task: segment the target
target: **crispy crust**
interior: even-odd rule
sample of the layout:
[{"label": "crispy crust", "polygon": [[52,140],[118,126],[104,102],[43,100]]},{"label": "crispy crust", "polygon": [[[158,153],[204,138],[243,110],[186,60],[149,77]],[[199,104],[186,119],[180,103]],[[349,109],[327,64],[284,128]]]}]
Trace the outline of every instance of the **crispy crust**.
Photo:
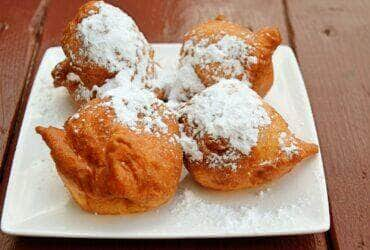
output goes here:
[{"label": "crispy crust", "polygon": [[[257,146],[253,147],[249,156],[244,155],[239,159],[235,161],[237,168],[235,171],[230,168],[221,167],[210,167],[205,160],[211,153],[222,154],[226,149],[230,147],[225,139],[217,140],[210,140],[207,135],[197,140],[198,147],[203,154],[203,161],[192,161],[185,155],[185,165],[194,180],[203,186],[213,189],[226,191],[260,186],[279,178],[290,171],[297,163],[310,156],[318,152],[318,146],[314,144],[305,142],[297,138],[289,131],[287,123],[284,120],[273,108],[266,103],[262,104],[268,113],[272,123],[268,126],[260,128]],[[282,132],[287,133],[286,141],[292,141],[298,149],[297,153],[290,156],[285,153],[280,149],[279,142],[279,137]],[[185,131],[188,132],[190,128],[188,123],[183,119],[185,122]]]},{"label": "crispy crust", "polygon": [[[252,89],[256,91],[261,97],[265,96],[272,85],[274,77],[273,75],[272,54],[281,42],[281,38],[279,30],[276,28],[263,28],[255,33],[240,25],[227,21],[223,16],[219,16],[214,19],[198,25],[191,29],[184,37],[183,41],[185,42],[191,39],[196,43],[205,38],[209,38],[211,43],[215,43],[225,35],[235,36],[240,38],[245,41],[246,44],[251,45],[254,49],[250,55],[257,57],[258,63],[249,66],[245,63],[243,63],[244,69],[248,72],[249,80],[252,84]],[[195,71],[203,84],[208,87],[216,83],[215,79],[211,76],[215,74],[220,78],[230,78],[231,76],[218,69],[220,63],[212,63],[207,67],[202,69],[198,66],[195,66]],[[242,75],[236,77],[241,81]],[[184,55],[183,49],[181,55]]]},{"label": "crispy crust", "polygon": [[177,188],[182,168],[182,151],[179,143],[169,140],[174,134],[178,134],[178,124],[173,117],[163,119],[168,127],[168,133],[157,136],[143,132],[137,133],[124,126],[114,122],[114,114],[111,108],[101,105],[102,100],[94,99],[81,109],[77,119],[70,119],[65,123],[64,130],[52,127],[46,128],[40,126],[35,129],[43,138],[51,150],[51,154],[59,174],[74,199],[81,208],[89,212],[101,214],[124,214],[144,211],[157,207],[166,202],[173,196]]}]

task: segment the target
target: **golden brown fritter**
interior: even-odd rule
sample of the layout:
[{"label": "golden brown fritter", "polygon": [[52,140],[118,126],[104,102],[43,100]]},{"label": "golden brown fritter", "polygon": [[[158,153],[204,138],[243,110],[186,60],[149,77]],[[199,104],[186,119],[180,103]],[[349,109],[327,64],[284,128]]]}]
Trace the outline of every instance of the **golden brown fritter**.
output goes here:
[{"label": "golden brown fritter", "polygon": [[[253,32],[242,26],[228,21],[223,17],[217,17],[217,18],[198,25],[191,29],[184,37],[184,42],[181,53],[180,63],[186,57],[195,57],[199,56],[195,48],[200,45],[203,49],[212,45],[218,48],[223,45],[218,42],[224,43],[225,49],[229,55],[223,58],[226,61],[215,60],[210,62],[209,57],[201,58],[202,63],[195,62],[194,69],[201,82],[207,87],[216,83],[223,78],[229,79],[234,78],[241,80],[247,80],[252,84],[251,88],[257,92],[262,97],[266,95],[273,82],[273,75],[272,54],[281,42],[281,37],[277,28],[263,28],[256,32]],[[240,49],[240,42],[245,44],[244,50],[249,50],[233,55],[238,45]],[[235,59],[243,68],[241,73],[235,67]],[[221,40],[227,38],[232,38],[233,44],[228,41],[228,45]],[[230,66],[230,59],[234,60]],[[191,41],[190,46],[185,45]]]},{"label": "golden brown fritter", "polygon": [[[94,93],[86,94],[82,96],[81,91],[87,92],[92,90],[94,86],[100,87],[105,84],[106,80],[115,77],[119,71],[126,71],[132,81],[138,77],[138,81],[145,86],[150,84],[146,82],[155,77],[154,51],[141,33],[133,20],[120,10],[112,6],[101,1],[91,1],[81,6],[73,20],[70,21],[65,29],[61,43],[66,59],[58,64],[54,69],[52,73],[55,87],[62,86],[66,87],[73,98],[80,104],[95,97]],[[89,20],[87,24],[81,25],[89,18],[99,15],[102,10],[105,18],[96,17],[96,20]],[[130,45],[124,46],[125,41]],[[75,80],[77,75],[80,80]],[[156,89],[155,92],[161,91]]]},{"label": "golden brown fritter", "polygon": [[[304,142],[293,135],[284,119],[268,104],[242,83],[235,80],[223,80],[193,97],[193,99],[180,109],[181,116],[180,121],[184,127],[184,132],[186,136],[182,135],[183,146],[185,137],[187,143],[184,148],[185,152],[185,166],[195,181],[206,187],[218,190],[231,190],[261,186],[280,177],[288,172],[300,161],[318,152],[318,146],[312,143]],[[244,149],[250,145],[250,150]]]},{"label": "golden brown fritter", "polygon": [[[84,47],[80,38],[79,37],[77,29],[78,24],[85,18],[94,14],[98,13],[99,9],[95,5],[99,1],[90,1],[80,7],[74,19],[70,21],[64,31],[63,37],[61,42],[63,50],[67,57],[65,60],[57,65],[53,72],[56,86],[65,86],[66,76],[70,71],[78,75],[81,79],[84,86],[90,89],[95,85],[99,86],[103,84],[105,80],[113,77],[117,72],[110,72],[105,68],[92,61],[83,54],[79,53],[79,50],[84,50]],[[61,72],[68,72],[64,73]]]},{"label": "golden brown fritter", "polygon": [[164,132],[148,133],[145,129],[144,115],[141,117],[135,130],[116,121],[115,111],[108,105],[106,105],[107,99],[94,99],[81,108],[78,113],[67,120],[63,129],[51,127],[45,128],[40,126],[35,129],[43,138],[51,150],[51,154],[59,174],[74,199],[83,210],[100,214],[122,214],[146,211],[167,202],[174,194],[177,188],[182,169],[182,152],[181,147],[174,137],[178,134],[178,123],[172,115],[163,115],[167,112],[164,106],[153,106],[154,110],[159,113],[168,129]]},{"label": "golden brown fritter", "polygon": [[[232,190],[256,187],[263,185],[279,178],[293,169],[295,165],[304,159],[317,153],[318,149],[317,145],[305,142],[297,138],[289,131],[287,123],[284,120],[272,107],[265,103],[264,106],[268,112],[272,121],[271,125],[260,129],[257,146],[252,149],[250,155],[240,157],[237,161],[231,160],[226,163],[230,164],[235,163],[237,166],[236,172],[230,168],[210,167],[206,160],[200,161],[191,161],[189,157],[185,157],[185,165],[192,177],[203,186],[218,190]],[[209,158],[211,154],[216,154],[221,155],[225,154],[230,147],[226,140],[213,140],[208,136],[196,139],[200,150],[203,154],[203,159]],[[293,144],[297,148],[296,152],[290,155],[281,150],[279,143],[279,135],[286,132],[286,141],[289,147]],[[185,131],[189,129],[189,125],[185,123]],[[236,154],[243,155],[235,149]]]}]

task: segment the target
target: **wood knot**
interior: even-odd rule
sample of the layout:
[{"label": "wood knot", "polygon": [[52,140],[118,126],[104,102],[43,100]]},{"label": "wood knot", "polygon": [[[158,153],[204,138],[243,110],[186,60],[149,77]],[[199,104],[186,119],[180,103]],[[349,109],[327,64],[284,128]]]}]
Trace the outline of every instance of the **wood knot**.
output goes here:
[{"label": "wood knot", "polygon": [[0,32],[5,31],[9,28],[9,24],[4,22],[0,22]]},{"label": "wood knot", "polygon": [[322,31],[326,36],[331,37],[335,36],[337,33],[336,29],[333,28],[335,27],[327,27]]},{"label": "wood knot", "polygon": [[367,173],[364,171],[362,171],[361,176],[361,178],[365,180],[366,178],[367,180]]}]

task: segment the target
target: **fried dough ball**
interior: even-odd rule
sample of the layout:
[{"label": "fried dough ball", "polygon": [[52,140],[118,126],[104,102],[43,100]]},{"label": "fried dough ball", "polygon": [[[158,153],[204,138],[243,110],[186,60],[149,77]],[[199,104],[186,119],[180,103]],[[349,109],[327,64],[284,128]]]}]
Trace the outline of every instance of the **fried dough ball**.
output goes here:
[{"label": "fried dough ball", "polygon": [[300,161],[318,152],[318,146],[314,144],[305,142],[295,137],[289,129],[288,125],[280,115],[269,105],[265,102],[252,90],[239,80],[223,80],[195,96],[185,106],[180,109],[181,121],[184,125],[181,141],[185,152],[185,165],[194,180],[203,186],[218,190],[233,190],[260,186],[276,179],[287,173]]},{"label": "fried dough ball", "polygon": [[102,99],[97,98],[90,101],[66,121],[63,129],[51,127],[37,127],[36,131],[41,135],[51,151],[51,156],[55,162],[58,173],[77,204],[83,209],[89,212],[101,214],[124,214],[145,211],[157,207],[166,202],[174,195],[178,185],[182,168],[182,149],[176,138],[179,133],[179,126],[174,116],[151,92],[144,90],[134,90],[122,89],[122,96],[107,96]]},{"label": "fried dough ball", "polygon": [[179,101],[186,101],[206,87],[213,85],[223,78],[228,79],[235,78],[240,80],[247,84],[262,97],[266,95],[273,82],[273,75],[272,54],[281,42],[281,37],[277,28],[264,28],[256,32],[253,32],[242,26],[225,20],[224,16],[217,18],[198,25],[193,28],[185,35],[180,55],[179,74],[178,81],[170,92],[169,99],[176,99]]},{"label": "fried dough ball", "polygon": [[62,43],[62,47],[67,59],[58,64],[54,69],[52,73],[55,86],[65,86],[74,99],[80,104],[95,97],[97,89],[106,84],[106,80],[114,77],[118,73],[122,71],[128,81],[132,81],[151,89],[151,80],[155,78],[155,73],[154,52],[152,48],[138,28],[134,20],[118,8],[112,6],[101,1],[90,1],[82,6],[73,20],[69,22],[64,32]]}]

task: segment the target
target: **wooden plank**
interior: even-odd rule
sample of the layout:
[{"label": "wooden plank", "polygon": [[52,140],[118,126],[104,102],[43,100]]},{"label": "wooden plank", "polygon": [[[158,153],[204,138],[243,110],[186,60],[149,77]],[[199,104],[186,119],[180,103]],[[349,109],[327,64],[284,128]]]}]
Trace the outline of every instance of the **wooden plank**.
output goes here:
[{"label": "wooden plank", "polygon": [[28,250],[47,250],[56,249],[67,250],[76,249],[80,250],[89,249],[117,249],[133,250],[137,249],[144,250],[156,250],[171,249],[186,250],[190,249],[209,250],[222,250],[245,249],[265,250],[266,249],[283,250],[292,249],[296,250],[319,249],[326,249],[326,243],[321,241],[316,241],[315,238],[309,235],[302,236],[281,237],[263,238],[244,238],[226,239],[180,240],[111,240],[65,239],[43,238],[8,237],[2,246],[4,250],[13,250],[17,249]]},{"label": "wooden plank", "polygon": [[[0,11],[0,101],[0,162],[4,157],[8,138],[12,136],[12,129],[15,119],[21,94],[29,71],[31,60],[34,55],[35,46],[39,33],[39,29],[35,28],[40,20],[39,16],[34,16],[35,11],[39,4],[39,0],[27,1],[21,4],[11,0],[2,1]],[[2,166],[1,164],[0,169],[0,178],[1,176]]]},{"label": "wooden plank", "polygon": [[[17,121],[21,120],[18,112],[21,106],[21,99],[24,94],[25,85],[29,81],[33,67],[33,64],[40,39],[42,22],[45,11],[45,3],[38,0],[22,1],[16,1],[9,0],[2,1],[0,11],[0,114],[0,160],[1,164],[0,169],[1,211],[6,188],[7,178],[3,178],[3,173],[5,169],[9,170],[9,163],[12,159],[15,146],[14,142],[17,135],[17,129],[15,129]],[[1,233],[0,236],[0,246],[3,247],[13,243],[14,238]],[[14,143],[7,143],[12,141]]]},{"label": "wooden plank", "polygon": [[370,159],[370,57],[370,1],[344,1],[316,1],[289,1],[287,5],[291,27],[294,31],[293,41],[301,66],[312,105],[318,131],[324,162],[328,187],[332,220],[330,234],[335,249],[370,249],[370,225],[369,221],[370,189],[370,175],[369,171]]},{"label": "wooden plank", "polygon": [[[251,0],[245,1],[231,0],[233,1],[210,0],[204,1],[188,0],[174,1],[158,0],[150,1],[150,5],[147,0],[129,0],[127,1],[112,1],[114,5],[117,5],[129,13],[137,22],[139,27],[151,42],[171,42],[180,41],[183,33],[195,24],[213,17],[221,13],[240,23],[253,29],[257,29],[263,26],[272,25],[278,26],[281,30],[285,43],[288,44],[288,34],[286,26],[285,12],[282,1],[267,0],[255,2]],[[80,249],[93,248],[100,249],[104,247],[115,249],[125,248],[132,249],[161,249],[165,248],[170,249],[175,248],[186,249],[190,248],[213,249],[235,249],[245,247],[252,249],[327,249],[325,234],[306,235],[300,236],[242,239],[192,240],[145,241],[123,240],[93,240],[71,239],[47,239],[14,237],[1,234],[0,243],[4,249]],[[38,65],[42,56],[47,48],[58,45],[63,30],[66,24],[74,15],[77,9],[84,1],[72,1],[67,4],[63,1],[54,0],[50,3],[43,26],[44,30],[35,64]],[[9,173],[11,160],[15,147],[15,140],[10,146],[10,157],[6,164],[6,173],[2,185],[3,196]],[[24,99],[26,100],[29,92],[25,90]]]},{"label": "wooden plank", "polygon": [[[149,3],[144,0],[128,0],[124,1],[107,1],[121,8],[134,18],[141,30],[150,42],[180,42],[184,33],[197,23],[213,18],[219,14],[223,14],[227,16],[232,20],[251,28],[256,29],[270,25],[279,27],[283,36],[284,42],[288,42],[284,15],[283,14],[284,10],[281,1],[268,0],[255,2],[250,0],[246,1],[231,0],[233,1],[211,0],[200,1],[192,0],[183,0],[179,1],[175,0],[168,1],[164,0],[154,0]],[[79,6],[86,1],[81,0],[76,0],[66,4],[62,1],[53,1],[47,15],[47,21],[45,24],[45,34],[42,44],[44,50],[48,47],[58,45],[61,38],[62,32],[67,23],[75,14]]]}]

